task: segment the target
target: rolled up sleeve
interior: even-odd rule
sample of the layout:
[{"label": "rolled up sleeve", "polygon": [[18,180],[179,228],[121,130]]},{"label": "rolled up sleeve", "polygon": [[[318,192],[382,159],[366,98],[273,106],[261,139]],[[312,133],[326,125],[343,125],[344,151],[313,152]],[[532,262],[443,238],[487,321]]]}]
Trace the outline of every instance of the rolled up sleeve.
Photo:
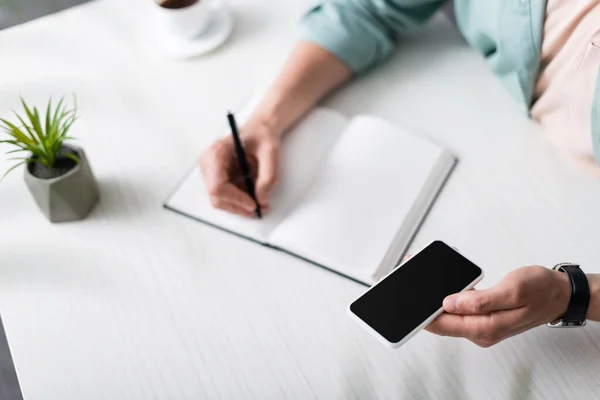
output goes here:
[{"label": "rolled up sleeve", "polygon": [[414,31],[434,14],[446,0],[327,0],[314,7],[306,14],[301,22],[299,36],[301,40],[311,42],[328,51],[338,58],[356,74],[363,74],[384,61],[393,52],[399,35],[410,33]]}]

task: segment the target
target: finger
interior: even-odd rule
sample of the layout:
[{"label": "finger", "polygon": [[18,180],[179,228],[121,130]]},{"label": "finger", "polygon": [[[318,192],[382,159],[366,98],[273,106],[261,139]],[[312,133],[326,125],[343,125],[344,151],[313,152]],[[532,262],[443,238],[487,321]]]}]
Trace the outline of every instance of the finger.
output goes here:
[{"label": "finger", "polygon": [[463,322],[464,317],[459,315],[446,314],[442,314],[431,323],[425,327],[425,330],[431,333],[442,336],[461,337],[465,337],[467,332]]},{"label": "finger", "polygon": [[257,150],[256,156],[258,160],[258,175],[256,183],[256,193],[258,201],[262,205],[267,205],[271,194],[278,181],[279,168],[280,162],[280,152],[278,147],[274,145],[269,144],[265,145],[261,145]]},{"label": "finger", "polygon": [[512,309],[519,307],[515,303],[509,291],[502,286],[496,286],[489,289],[479,291],[471,290],[451,295],[445,298],[443,304],[444,309],[447,313],[467,315],[478,315],[487,314],[494,311]]},{"label": "finger", "polygon": [[254,201],[248,194],[241,190],[232,183],[230,173],[232,157],[233,157],[232,148],[227,141],[220,140],[216,142],[206,151],[201,156],[199,162],[205,183],[206,189],[213,204],[216,208],[222,208],[220,203],[232,203],[248,212],[254,212],[256,206]]},{"label": "finger", "polygon": [[469,316],[446,314],[442,314],[425,328],[430,332],[441,336],[460,337],[472,339],[482,336],[496,328],[491,322],[491,315],[467,315]]},{"label": "finger", "polygon": [[216,203],[220,203],[220,202],[233,204],[240,208],[244,209],[247,212],[253,213],[256,208],[256,204],[249,194],[243,191],[231,183],[229,182],[219,184],[208,187],[209,196],[211,197],[211,201],[216,208],[221,208],[214,205]]},{"label": "finger", "polygon": [[220,187],[219,193],[219,197],[221,197],[226,201],[235,204],[240,207],[250,212],[254,212],[256,208],[256,203],[249,194],[231,183],[226,183]]},{"label": "finger", "polygon": [[426,329],[430,332],[441,336],[460,337],[468,339],[483,347],[488,347],[508,337],[512,336],[518,332],[525,317],[523,308],[514,310],[505,310],[496,312],[486,315],[469,315],[465,316],[459,315],[443,314],[430,324]]},{"label": "finger", "polygon": [[208,181],[220,182],[228,180],[228,172],[231,167],[234,156],[232,145],[225,140],[222,139],[214,143],[212,146],[202,153],[199,159],[199,163],[203,177]]},{"label": "finger", "polygon": [[464,316],[447,314],[443,314],[425,328],[428,332],[441,336],[464,338],[476,342],[482,337],[486,329],[485,322],[481,322],[487,317],[483,316]]},{"label": "finger", "polygon": [[214,207],[218,209],[238,215],[245,217],[252,218],[256,217],[254,210],[250,211],[234,203],[229,202],[225,201],[221,198],[215,197],[211,197],[211,202]]}]

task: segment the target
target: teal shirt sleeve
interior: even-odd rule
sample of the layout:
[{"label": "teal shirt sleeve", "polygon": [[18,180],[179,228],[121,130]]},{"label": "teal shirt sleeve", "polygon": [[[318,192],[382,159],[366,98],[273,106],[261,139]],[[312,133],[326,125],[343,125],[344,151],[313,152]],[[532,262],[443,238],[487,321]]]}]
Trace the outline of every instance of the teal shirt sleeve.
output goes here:
[{"label": "teal shirt sleeve", "polygon": [[351,69],[356,74],[362,74],[384,61],[393,51],[399,35],[410,33],[414,31],[425,22],[444,4],[446,0],[327,0],[314,7],[306,14],[301,23],[300,30],[300,39],[313,43],[332,53]]}]

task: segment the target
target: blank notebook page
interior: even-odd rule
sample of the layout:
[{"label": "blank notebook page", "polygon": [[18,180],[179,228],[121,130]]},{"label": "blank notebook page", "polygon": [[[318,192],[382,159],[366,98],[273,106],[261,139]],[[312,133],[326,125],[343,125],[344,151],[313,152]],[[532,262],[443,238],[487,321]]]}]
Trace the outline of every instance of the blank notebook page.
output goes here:
[{"label": "blank notebook page", "polygon": [[413,134],[374,118],[361,116],[352,120],[337,143],[308,194],[271,236],[270,243],[322,264],[355,275],[371,275],[378,268],[396,235],[443,152],[441,148]]},{"label": "blank notebook page", "polygon": [[171,198],[167,202],[167,206],[188,216],[199,219],[264,243],[268,242],[268,236],[283,220],[307,190],[347,123],[347,118],[329,110],[317,109],[310,113],[296,126],[292,128],[285,137],[282,145],[281,158],[280,179],[270,201],[270,212],[260,220],[236,216],[214,208],[211,204],[199,167],[195,167]]}]

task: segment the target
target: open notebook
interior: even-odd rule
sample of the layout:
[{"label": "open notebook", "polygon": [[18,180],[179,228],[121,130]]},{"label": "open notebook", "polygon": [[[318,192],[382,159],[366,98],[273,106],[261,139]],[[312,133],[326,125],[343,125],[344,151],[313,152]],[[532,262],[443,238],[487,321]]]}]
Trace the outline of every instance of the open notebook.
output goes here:
[{"label": "open notebook", "polygon": [[262,220],[239,217],[214,209],[209,202],[199,168],[195,166],[167,201],[164,207],[243,237],[286,252],[360,282],[370,285],[397,265],[415,233],[456,162],[455,158],[438,146],[410,132],[369,116],[360,116],[349,120],[335,111],[320,108],[311,112],[286,135],[282,147],[282,162],[279,183],[270,202],[270,212]]}]

